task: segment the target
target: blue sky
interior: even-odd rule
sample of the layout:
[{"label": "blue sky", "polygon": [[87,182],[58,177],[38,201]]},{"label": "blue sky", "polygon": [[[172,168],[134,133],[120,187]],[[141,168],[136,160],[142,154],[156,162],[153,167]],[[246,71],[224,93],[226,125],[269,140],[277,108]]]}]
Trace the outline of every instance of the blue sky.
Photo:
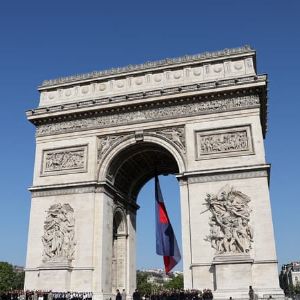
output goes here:
[{"label": "blue sky", "polygon": [[[69,75],[165,58],[235,47],[248,44],[257,50],[258,72],[269,74],[269,130],[265,143],[268,162],[272,163],[270,187],[279,264],[300,259],[300,247],[299,230],[300,226],[299,171],[300,126],[299,121],[300,102],[298,89],[300,85],[300,0],[283,1],[269,0],[250,1],[236,0],[139,1],[135,0],[121,1],[37,0],[17,1],[12,0],[0,2],[0,87],[1,107],[0,130],[1,141],[0,170],[0,213],[0,260],[20,265],[25,263],[28,222],[30,209],[30,195],[27,189],[32,182],[34,151],[34,127],[25,119],[25,111],[38,105],[37,87],[43,80]],[[138,267],[161,267],[163,262],[154,253],[154,232],[153,181],[142,189],[138,200],[141,207],[138,218]],[[165,198],[176,233],[180,235],[178,187],[175,178],[163,177],[161,183]],[[145,219],[150,225],[144,227]]]}]

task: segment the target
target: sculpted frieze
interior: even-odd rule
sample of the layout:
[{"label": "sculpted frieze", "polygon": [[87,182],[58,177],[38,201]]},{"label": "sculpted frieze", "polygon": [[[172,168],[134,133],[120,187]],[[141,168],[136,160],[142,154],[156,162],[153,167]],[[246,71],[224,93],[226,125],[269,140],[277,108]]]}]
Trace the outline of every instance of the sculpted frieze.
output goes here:
[{"label": "sculpted frieze", "polygon": [[251,133],[251,129],[250,126],[245,126],[241,127],[238,127],[226,129],[218,129],[214,130],[200,131],[196,132],[197,154],[197,159],[203,159],[215,157],[222,157],[235,154],[249,154],[253,153]]},{"label": "sculpted frieze", "polygon": [[207,194],[205,201],[208,211],[210,211],[211,215],[209,223],[210,227],[210,233],[207,237],[207,241],[211,242],[211,246],[216,250],[216,254],[229,254],[236,253],[249,254],[250,249],[252,248],[253,236],[253,231],[250,225],[250,217],[251,210],[249,206],[250,198],[245,194],[233,187],[227,185],[221,189],[218,194]]},{"label": "sculpted frieze", "polygon": [[249,149],[247,133],[245,129],[244,131],[229,133],[223,133],[211,135],[203,136],[201,140],[200,150],[201,154],[208,154],[225,152],[238,151],[243,151]]},{"label": "sculpted frieze", "polygon": [[216,100],[211,100],[200,102],[191,102],[183,104],[175,104],[168,106],[165,105],[160,107],[150,108],[142,109],[144,108],[137,109],[133,111],[114,113],[90,118],[59,122],[55,123],[38,125],[37,130],[37,136],[43,136],[70,132],[115,126],[138,123],[152,121],[182,117],[210,113],[221,112],[247,108],[256,107],[259,103],[259,96],[253,95],[238,97]]},{"label": "sculpted frieze", "polygon": [[66,148],[62,149],[44,150],[43,155],[43,160],[42,175],[49,175],[54,174],[74,172],[81,171],[86,171],[86,158],[87,146],[76,146],[78,147]]},{"label": "sculpted frieze", "polygon": [[59,203],[51,205],[47,213],[46,219],[44,223],[44,234],[42,237],[42,242],[44,247],[43,258],[43,262],[60,261],[70,261],[74,259],[74,254],[76,242],[75,241],[75,225],[74,210],[68,203],[62,204]]}]

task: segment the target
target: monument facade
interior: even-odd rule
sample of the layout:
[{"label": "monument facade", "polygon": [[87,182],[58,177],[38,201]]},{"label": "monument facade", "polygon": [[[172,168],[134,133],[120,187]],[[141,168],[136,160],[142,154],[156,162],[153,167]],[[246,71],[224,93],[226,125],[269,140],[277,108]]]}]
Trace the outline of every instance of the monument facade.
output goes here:
[{"label": "monument facade", "polygon": [[136,264],[135,257],[137,198],[140,188],[157,173],[162,174],[176,174],[180,188],[184,283],[186,289],[212,289],[216,299],[247,298],[250,284],[258,297],[281,297],[283,294],[279,287],[276,255],[268,184],[270,166],[265,162],[264,139],[267,128],[267,76],[256,74],[256,52],[247,46],[210,53],[188,56],[46,81],[39,87],[40,99],[38,108],[27,111],[27,119],[36,126],[36,151],[33,184],[30,190],[32,195],[26,268],[25,289],[35,289],[63,291],[93,291],[95,299],[109,299],[117,288],[126,290],[131,295],[136,286]]}]

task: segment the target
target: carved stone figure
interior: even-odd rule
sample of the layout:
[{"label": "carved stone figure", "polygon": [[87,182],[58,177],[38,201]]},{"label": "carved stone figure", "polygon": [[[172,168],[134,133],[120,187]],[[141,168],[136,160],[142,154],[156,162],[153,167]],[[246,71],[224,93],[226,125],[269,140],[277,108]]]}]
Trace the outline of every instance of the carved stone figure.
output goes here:
[{"label": "carved stone figure", "polygon": [[112,136],[107,136],[99,138],[98,147],[97,157],[98,161],[102,158],[105,153],[117,142],[121,140],[124,136],[119,136],[121,135],[116,136],[110,135]]},{"label": "carved stone figure", "polygon": [[246,254],[250,251],[253,240],[253,236],[252,229],[249,223],[251,210],[248,204],[251,200],[248,196],[237,190],[233,187],[226,186],[216,195],[212,194],[208,194],[205,200],[209,211],[213,214],[210,219],[210,234],[207,238],[211,243],[212,246],[218,254],[229,253],[242,253]]},{"label": "carved stone figure", "polygon": [[228,133],[221,133],[202,136],[200,141],[201,145],[200,146],[202,154],[211,154],[223,152],[228,152],[248,150],[249,147],[248,142],[247,130],[242,130],[244,131],[240,131]]},{"label": "carved stone figure", "polygon": [[184,128],[182,127],[172,127],[174,128],[170,128],[156,131],[155,134],[163,135],[166,138],[175,144],[180,149],[185,153],[185,141]]},{"label": "carved stone figure", "polygon": [[66,170],[75,169],[79,169],[84,168],[85,160],[85,154],[84,149],[80,149],[76,150],[56,151],[50,151],[46,153],[45,154],[45,172],[59,171]]},{"label": "carved stone figure", "polygon": [[44,246],[43,261],[49,261],[57,259],[64,259],[71,260],[74,258],[75,242],[74,236],[75,234],[75,226],[74,211],[72,207],[68,204],[62,204],[58,203],[58,204],[51,205],[47,213],[47,216],[44,225],[44,234],[42,237],[42,241]]},{"label": "carved stone figure", "polygon": [[47,124],[42,124],[37,126],[37,136],[44,136],[58,133],[73,132],[83,130],[108,127],[122,125],[138,123],[142,121],[152,120],[160,120],[177,117],[181,117],[206,113],[211,112],[231,111],[232,110],[259,106],[259,97],[254,95],[238,97],[217,100],[211,100],[200,102],[180,104],[181,105],[165,106],[162,108],[146,108],[142,111],[137,110],[133,111],[119,113],[111,112],[111,115],[104,115],[100,117],[92,117],[85,119],[79,119]]}]

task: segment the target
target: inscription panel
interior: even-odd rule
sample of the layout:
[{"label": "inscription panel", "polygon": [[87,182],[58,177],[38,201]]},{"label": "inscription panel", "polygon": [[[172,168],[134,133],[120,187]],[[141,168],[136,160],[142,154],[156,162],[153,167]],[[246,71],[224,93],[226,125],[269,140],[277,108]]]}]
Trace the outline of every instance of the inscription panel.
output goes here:
[{"label": "inscription panel", "polygon": [[42,167],[41,172],[41,176],[57,175],[62,174],[82,172],[87,172],[87,145],[82,145],[80,146],[76,146],[68,148],[63,148],[44,150],[43,153]]},{"label": "inscription panel", "polygon": [[231,128],[210,130],[202,131],[198,131],[195,133],[196,137],[196,160],[224,157],[231,156],[247,155],[254,154],[250,124],[246,126],[237,127]]}]

